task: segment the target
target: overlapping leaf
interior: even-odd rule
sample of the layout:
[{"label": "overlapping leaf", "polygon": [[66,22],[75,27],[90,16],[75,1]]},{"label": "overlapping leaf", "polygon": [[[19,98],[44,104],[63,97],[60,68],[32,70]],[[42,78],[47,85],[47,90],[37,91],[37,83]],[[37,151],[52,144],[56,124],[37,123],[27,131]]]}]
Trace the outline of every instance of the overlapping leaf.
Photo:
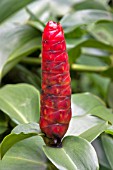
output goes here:
[{"label": "overlapping leaf", "polygon": [[10,118],[18,124],[25,123],[34,122],[38,122],[39,118],[39,100],[40,102],[39,95],[39,91],[34,88],[33,86],[25,84],[20,84],[16,85],[8,85],[0,89],[0,110],[4,111]]},{"label": "overlapping leaf", "polygon": [[44,153],[43,152],[42,147],[44,144],[44,143],[41,137],[35,136],[37,137],[31,137],[33,138],[26,139],[16,144],[15,145],[15,146],[10,149],[4,157],[2,161],[0,161],[0,166],[1,170],[20,170],[21,167],[21,170],[31,170],[31,169],[35,170],[39,169],[37,170],[56,169],[50,162],[48,164],[48,161]]},{"label": "overlapping leaf", "polygon": [[12,130],[11,134],[10,134],[4,138],[0,146],[0,155],[1,159],[2,159],[6,152],[15,144],[20,141],[30,137],[38,135],[38,134],[40,131],[39,125],[36,123],[31,123],[27,124],[21,124],[16,127]]},{"label": "overlapping leaf", "polygon": [[77,27],[84,24],[90,24],[100,20],[104,20],[111,21],[113,20],[113,14],[109,12],[100,10],[93,10],[87,9],[89,10],[82,10],[72,13],[74,14],[69,14],[63,17],[61,21],[61,23],[65,29],[66,31],[66,28],[69,29],[69,27]]},{"label": "overlapping leaf", "polygon": [[72,112],[73,116],[69,127],[67,132],[66,135],[79,135],[91,142],[92,141],[96,138],[109,127],[108,123],[106,122],[111,122],[109,123],[113,124],[112,119],[113,121],[113,114],[105,107],[105,103],[99,98],[89,93],[84,93],[82,94],[78,94],[72,95]]},{"label": "overlapping leaf", "polygon": [[11,29],[7,29],[4,33],[0,35],[0,44],[1,48],[0,53],[0,76],[1,78],[3,74],[4,75],[14,66],[19,62],[22,58],[23,57],[39,48],[41,44],[41,40],[39,32],[35,29],[29,26],[25,25],[21,26],[17,26]]},{"label": "overlapping leaf", "polygon": [[106,154],[106,156],[111,167],[112,170],[113,168],[113,155],[112,157],[113,153],[113,139],[110,137],[106,135],[107,136],[102,136],[102,142],[104,149],[104,150]]},{"label": "overlapping leaf", "polygon": [[89,143],[85,140],[79,137],[69,136],[64,138],[62,144],[62,148],[53,148],[45,146],[44,147],[44,151],[46,155],[58,169],[62,170],[67,169],[75,170],[79,169],[86,170],[94,170],[99,168],[98,165],[98,161],[95,150],[94,149],[90,143]]}]

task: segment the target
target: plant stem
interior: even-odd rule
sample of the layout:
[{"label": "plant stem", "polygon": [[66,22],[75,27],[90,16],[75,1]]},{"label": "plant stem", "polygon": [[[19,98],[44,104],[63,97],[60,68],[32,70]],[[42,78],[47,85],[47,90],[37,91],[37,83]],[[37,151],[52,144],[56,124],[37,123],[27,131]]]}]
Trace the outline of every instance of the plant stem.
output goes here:
[{"label": "plant stem", "polygon": [[36,58],[26,57],[27,58],[23,58],[21,62],[24,63],[29,64],[33,65],[31,64],[36,65],[40,65],[41,63],[41,59],[40,58]]},{"label": "plant stem", "polygon": [[[110,67],[108,66],[89,66],[77,64],[72,64],[71,67],[72,70],[75,70],[85,72],[102,72],[108,69]],[[29,64],[33,65],[31,64],[36,65],[40,65],[41,63],[41,58],[37,58],[25,57],[27,58],[23,58],[21,62],[24,63]]]},{"label": "plant stem", "polygon": [[110,67],[106,66],[89,66],[76,64],[72,64],[71,67],[72,70],[82,71],[89,72],[102,72],[108,69]]}]

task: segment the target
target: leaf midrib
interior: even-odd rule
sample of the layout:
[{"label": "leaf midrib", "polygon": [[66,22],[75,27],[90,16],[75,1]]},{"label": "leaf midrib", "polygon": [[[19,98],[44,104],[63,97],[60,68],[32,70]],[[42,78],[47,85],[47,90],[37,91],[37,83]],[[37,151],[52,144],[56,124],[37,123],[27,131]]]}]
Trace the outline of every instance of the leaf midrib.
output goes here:
[{"label": "leaf midrib", "polygon": [[38,164],[39,166],[39,164],[44,166],[47,167],[47,164],[43,162],[40,162],[28,159],[14,156],[5,156],[11,159],[15,159],[20,160],[27,161],[31,163]]},{"label": "leaf midrib", "polygon": [[[64,154],[68,159],[72,165],[74,169],[74,170],[78,170],[77,167],[71,159],[70,157],[66,152],[64,148],[62,148],[62,150],[64,153]],[[54,162],[51,158],[49,159],[53,162]],[[45,152],[46,154],[46,151]],[[49,156],[49,155],[48,154],[48,156]]]},{"label": "leaf midrib", "polygon": [[[18,111],[9,101],[5,100],[2,98],[0,98],[4,103],[5,103],[11,108],[15,111],[16,111],[16,112],[20,117],[22,119],[23,123],[29,123],[27,119],[21,114],[22,113]],[[10,116],[9,113],[8,115]]]},{"label": "leaf midrib", "polygon": [[69,158],[69,160],[72,164],[73,166],[74,164],[74,168],[76,168],[75,170],[77,170],[77,168],[77,167],[71,159],[70,157],[66,152],[64,148],[62,148],[62,149],[67,157]]}]

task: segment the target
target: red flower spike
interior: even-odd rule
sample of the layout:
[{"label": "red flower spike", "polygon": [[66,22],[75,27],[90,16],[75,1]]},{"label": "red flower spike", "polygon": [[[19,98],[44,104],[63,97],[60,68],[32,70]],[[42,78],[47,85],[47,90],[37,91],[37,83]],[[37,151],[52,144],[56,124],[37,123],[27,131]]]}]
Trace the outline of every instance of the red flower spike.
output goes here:
[{"label": "red flower spike", "polygon": [[69,71],[68,55],[66,51],[66,45],[63,31],[62,26],[58,23],[51,21],[49,21],[46,26],[43,33],[42,38],[42,83],[41,104],[41,110],[40,123],[40,127],[42,131],[45,135],[44,139],[47,145],[52,146],[60,147],[61,145],[61,140],[62,138],[65,134],[68,128],[71,117],[71,93],[70,80],[71,82]]}]

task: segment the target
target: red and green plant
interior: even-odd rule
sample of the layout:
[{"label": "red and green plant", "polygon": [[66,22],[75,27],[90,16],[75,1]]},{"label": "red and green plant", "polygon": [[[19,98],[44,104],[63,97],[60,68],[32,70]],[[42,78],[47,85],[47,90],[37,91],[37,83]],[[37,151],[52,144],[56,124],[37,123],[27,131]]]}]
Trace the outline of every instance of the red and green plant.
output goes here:
[{"label": "red and green plant", "polygon": [[[109,4],[107,0],[89,0],[59,1],[52,0],[48,1],[42,0],[26,0],[26,1],[14,0],[1,0],[0,7],[0,78],[1,82],[0,95],[0,154],[1,158],[0,163],[0,170],[29,170],[33,169],[46,170],[46,169],[53,170],[57,169],[74,170],[79,169],[86,170],[112,170],[113,168],[113,112],[113,47],[113,10],[111,0]],[[53,62],[47,61],[47,55],[41,54],[41,42],[42,33],[46,24],[50,20],[60,23],[63,27],[69,60],[72,92],[71,99],[72,116],[70,122],[62,122],[63,119],[55,118],[55,113],[51,119],[52,126],[47,132],[40,124],[40,113],[45,114],[44,109],[46,102],[58,104],[59,95],[61,95],[57,89],[58,84],[65,79],[64,83],[70,83],[69,73],[66,81],[65,76],[60,78],[56,71],[63,68],[56,69],[56,61]],[[48,44],[45,37],[43,43],[47,54],[50,47],[60,48],[63,44],[66,49],[64,41],[60,42],[60,44],[55,42],[56,46],[50,41]],[[61,131],[53,133],[56,121],[62,128],[65,123],[68,129],[61,136]],[[42,64],[42,78],[41,75],[41,58],[46,59]],[[68,68],[68,64],[66,65],[60,60],[59,64],[64,64],[64,70]],[[55,86],[55,92],[54,89],[49,90],[48,86]],[[49,76],[49,70],[52,70],[52,76]],[[63,83],[61,93],[65,90]],[[48,98],[47,94],[56,98]],[[53,75],[54,73],[57,77],[54,79]],[[43,90],[41,92],[41,80]],[[60,107],[57,107],[58,114]],[[52,107],[52,111],[57,108]],[[41,116],[47,120],[46,116]],[[52,54],[52,60],[55,54]],[[40,98],[42,102],[40,107]],[[56,145],[55,147],[49,145]],[[53,96],[53,90],[55,94]],[[63,97],[68,95],[63,95]],[[60,139],[62,144],[60,144]]]}]

